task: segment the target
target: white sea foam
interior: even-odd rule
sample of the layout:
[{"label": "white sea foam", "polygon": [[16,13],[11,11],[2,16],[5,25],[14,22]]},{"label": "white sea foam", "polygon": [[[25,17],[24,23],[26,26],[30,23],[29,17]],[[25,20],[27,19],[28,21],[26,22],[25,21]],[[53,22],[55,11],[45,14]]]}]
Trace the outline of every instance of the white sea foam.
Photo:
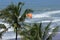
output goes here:
[{"label": "white sea foam", "polygon": [[[26,22],[30,22],[28,23],[32,22],[33,24],[34,20],[36,22],[37,21],[39,23],[40,22],[42,21],[38,21],[37,20],[37,19],[33,19],[34,18],[40,18],[38,19],[43,18],[46,18],[44,17],[48,18],[53,19],[52,22],[56,22],[60,21],[59,17],[53,17],[50,15],[59,14],[60,12],[60,10],[56,10],[54,11],[50,11],[42,13],[35,14],[31,14],[34,16],[32,16],[32,20],[31,19],[29,20],[24,21]],[[52,20],[46,20],[41,22],[43,22],[43,23],[46,22],[50,22]]]},{"label": "white sea foam", "polygon": [[60,13],[60,10],[56,10],[54,11],[50,11],[42,13],[38,14],[40,13],[36,14],[33,14],[33,18],[37,18],[46,17],[52,17],[49,15],[56,14]]},{"label": "white sea foam", "polygon": [[[52,22],[60,22],[60,21],[59,17],[54,17],[50,16],[50,15],[54,14],[52,15],[60,13],[60,10],[56,10],[54,11],[50,11],[42,13],[35,14],[31,14],[34,15],[32,17],[32,19],[29,20],[28,19],[24,21],[26,22],[31,23],[38,21],[37,22],[38,23],[42,22],[43,23],[52,21],[50,20],[39,21],[36,19],[37,18],[40,18],[38,19],[46,17],[49,18],[53,18]],[[6,25],[8,29],[9,24],[0,22],[0,24],[5,24],[5,27]],[[13,28],[12,28],[7,31],[13,31]],[[16,37],[13,35],[13,39],[14,38]],[[12,38],[12,37],[8,37],[9,38],[8,39]],[[8,38],[6,37],[4,37],[4,38]],[[33,18],[35,18],[34,20]],[[49,34],[51,34],[50,32]]]}]

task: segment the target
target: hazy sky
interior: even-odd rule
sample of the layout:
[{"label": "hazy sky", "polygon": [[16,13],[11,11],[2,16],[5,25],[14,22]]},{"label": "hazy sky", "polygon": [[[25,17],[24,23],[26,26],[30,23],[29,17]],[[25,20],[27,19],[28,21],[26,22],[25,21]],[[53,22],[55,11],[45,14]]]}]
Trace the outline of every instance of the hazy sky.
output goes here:
[{"label": "hazy sky", "polygon": [[16,4],[19,2],[24,2],[25,4],[24,8],[29,8],[38,9],[42,7],[60,7],[60,0],[0,0],[0,9],[1,9],[12,3],[12,2]]}]

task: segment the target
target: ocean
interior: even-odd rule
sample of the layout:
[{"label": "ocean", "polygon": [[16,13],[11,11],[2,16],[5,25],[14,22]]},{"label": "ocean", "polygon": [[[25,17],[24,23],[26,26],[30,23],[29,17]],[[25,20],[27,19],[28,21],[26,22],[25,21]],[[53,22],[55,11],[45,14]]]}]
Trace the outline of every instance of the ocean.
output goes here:
[{"label": "ocean", "polygon": [[[51,28],[55,28],[53,27],[58,25],[59,27],[60,25],[60,9],[56,8],[57,9],[48,8],[46,9],[38,10],[32,13],[32,19],[28,18],[25,19],[25,23],[40,23],[40,22],[44,23],[45,26],[46,24],[47,23],[48,23],[52,21],[52,23]],[[6,40],[4,39],[8,40],[14,40],[15,38],[15,33],[13,32],[13,28],[10,28],[12,29],[8,29],[10,30],[4,34],[2,38],[3,38],[3,40]],[[60,40],[59,36],[60,38],[60,28],[59,31],[58,31],[56,36],[52,38],[54,39],[52,40]],[[18,40],[20,40],[20,36],[18,36]],[[6,26],[10,24],[8,24],[4,23]],[[1,21],[1,23],[2,23],[2,22]]]}]

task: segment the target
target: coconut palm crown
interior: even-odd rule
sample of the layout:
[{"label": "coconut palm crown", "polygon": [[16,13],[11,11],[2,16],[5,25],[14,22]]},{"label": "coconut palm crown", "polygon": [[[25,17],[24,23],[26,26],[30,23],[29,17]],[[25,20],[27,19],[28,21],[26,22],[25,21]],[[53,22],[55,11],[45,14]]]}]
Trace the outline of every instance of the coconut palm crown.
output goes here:
[{"label": "coconut palm crown", "polygon": [[0,19],[4,19],[4,21],[9,23],[10,25],[11,23],[10,27],[11,25],[14,29],[15,32],[16,30],[16,40],[17,40],[17,29],[20,28],[21,28],[21,26],[19,22],[24,22],[26,17],[26,13],[27,14],[31,12],[34,12],[30,9],[26,9],[21,16],[20,16],[22,8],[24,5],[24,3],[20,2],[16,5],[12,3],[11,5],[7,5],[9,6],[4,9],[0,11]]},{"label": "coconut palm crown", "polygon": [[29,12],[34,12],[30,9],[26,9],[22,15],[21,14],[21,18],[20,16],[22,8],[24,5],[24,3],[20,2],[16,5],[15,4],[7,5],[9,6],[4,9],[0,11],[1,13],[0,14],[0,18],[4,19],[6,23],[7,22],[11,24],[13,24],[14,29],[16,27],[21,27],[21,24],[20,26],[18,22],[24,22],[25,18],[26,18],[26,14],[31,13]]}]

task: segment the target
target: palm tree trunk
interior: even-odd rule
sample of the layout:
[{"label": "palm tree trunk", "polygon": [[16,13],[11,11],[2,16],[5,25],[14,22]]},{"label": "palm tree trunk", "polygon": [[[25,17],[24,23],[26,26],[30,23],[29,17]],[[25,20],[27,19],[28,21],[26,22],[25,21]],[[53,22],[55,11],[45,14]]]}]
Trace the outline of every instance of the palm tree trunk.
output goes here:
[{"label": "palm tree trunk", "polygon": [[16,40],[17,40],[17,26],[16,28]]}]

